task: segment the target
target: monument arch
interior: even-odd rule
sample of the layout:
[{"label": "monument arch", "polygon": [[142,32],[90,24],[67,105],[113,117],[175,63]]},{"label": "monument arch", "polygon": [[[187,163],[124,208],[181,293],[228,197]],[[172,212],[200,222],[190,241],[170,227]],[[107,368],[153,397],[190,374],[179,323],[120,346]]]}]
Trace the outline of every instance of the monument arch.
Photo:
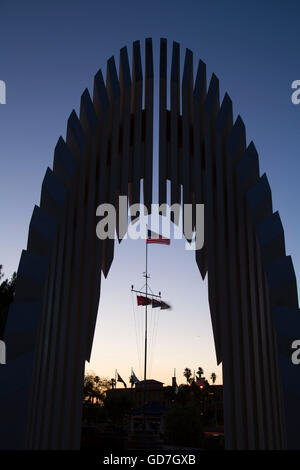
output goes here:
[{"label": "monument arch", "polygon": [[[128,196],[130,204],[139,203],[142,180],[143,202],[150,210],[153,190],[153,127],[154,71],[151,39],[146,39],[144,50],[145,65],[143,69],[140,41],[133,42],[131,71],[126,47],[121,48],[118,73],[114,57],[108,60],[105,81],[100,69],[95,76],[92,98],[86,88],[81,97],[79,117],[72,110],[67,125],[66,139],[60,137],[55,147],[53,169],[47,168],[42,184],[40,204],[34,208],[29,227],[27,248],[22,253],[18,269],[15,299],[10,308],[5,333],[7,364],[0,369],[0,448],[77,449],[80,443],[84,364],[90,357],[100,295],[101,275],[107,276],[114,256],[114,240],[99,240],[96,235],[96,207],[102,203],[116,204],[119,195]],[[291,360],[293,341],[300,337],[300,322],[296,281],[291,257],[286,255],[283,229],[278,212],[273,212],[271,192],[266,175],[259,175],[258,157],[253,141],[247,146],[245,128],[240,116],[233,122],[232,102],[227,93],[220,102],[219,79],[213,74],[207,87],[206,66],[199,60],[195,80],[193,53],[185,50],[182,81],[180,71],[180,45],[174,41],[172,48],[171,73],[168,78],[167,40],[161,38],[159,73],[159,204],[167,203],[167,181],[170,181],[170,203],[205,204],[205,246],[194,254],[202,277],[208,276],[208,294],[217,360],[223,367],[225,443],[227,449],[272,449],[299,448],[297,435],[300,418],[300,382],[298,368]],[[170,107],[166,101],[169,92]]]}]

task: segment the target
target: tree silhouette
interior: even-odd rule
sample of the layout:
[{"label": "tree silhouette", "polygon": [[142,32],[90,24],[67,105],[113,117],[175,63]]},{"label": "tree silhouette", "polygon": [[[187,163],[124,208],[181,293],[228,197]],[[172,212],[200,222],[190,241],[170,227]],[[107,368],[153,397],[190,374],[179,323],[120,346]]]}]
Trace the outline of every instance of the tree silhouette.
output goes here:
[{"label": "tree silhouette", "polygon": [[[16,284],[16,273],[14,272],[10,279],[5,279],[0,285],[0,339],[3,339],[4,335],[5,325],[6,325],[7,317],[10,305],[12,303],[14,296]],[[0,265],[0,281],[4,276],[2,270],[4,265]]]},{"label": "tree silhouette", "polygon": [[203,367],[198,367],[197,374],[198,378],[201,379],[201,375],[202,376],[204,372],[202,368]]},{"label": "tree silhouette", "polygon": [[103,404],[105,396],[105,391],[109,388],[110,382],[107,378],[101,378],[91,373],[87,373],[84,378],[84,402],[94,403],[98,403]]},{"label": "tree silhouette", "polygon": [[210,378],[211,378],[213,385],[215,383],[216,379],[216,375],[214,372],[212,373]]},{"label": "tree silhouette", "polygon": [[185,367],[184,372],[183,374],[186,379],[188,384],[192,381],[191,380],[192,373],[190,368],[186,368]]},{"label": "tree silhouette", "polygon": [[132,397],[131,399],[130,394],[120,394],[109,391],[106,396],[104,400],[104,409],[110,419],[115,423],[122,423],[125,416],[128,412],[133,406]]},{"label": "tree silhouette", "polygon": [[[203,429],[203,417],[199,405],[193,402],[194,403],[188,403],[184,405],[180,403],[176,403],[169,407],[164,416],[165,428],[165,437],[168,443],[178,446],[186,446],[199,447],[201,443],[201,436]],[[191,387],[184,386],[189,389]]]}]

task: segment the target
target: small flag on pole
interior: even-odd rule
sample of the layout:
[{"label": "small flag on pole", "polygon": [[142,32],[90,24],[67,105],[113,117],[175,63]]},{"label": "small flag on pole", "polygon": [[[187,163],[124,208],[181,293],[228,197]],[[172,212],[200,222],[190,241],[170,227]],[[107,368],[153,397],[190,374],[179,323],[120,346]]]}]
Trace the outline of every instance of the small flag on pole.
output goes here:
[{"label": "small flag on pole", "polygon": [[170,309],[171,307],[170,305],[162,301],[161,304],[161,310]]},{"label": "small flag on pole", "polygon": [[170,239],[165,237],[150,230],[148,230],[147,233],[147,244],[161,244],[170,245]]},{"label": "small flag on pole", "polygon": [[121,377],[118,372],[117,374],[117,381],[123,383],[124,387],[127,388],[127,386],[125,382]]},{"label": "small flag on pole", "polygon": [[138,306],[143,306],[151,304],[151,299],[148,298],[143,296],[137,296],[137,302]]},{"label": "small flag on pole", "polygon": [[161,301],[155,300],[157,299],[152,299],[151,305],[152,303],[152,308],[157,308],[161,307]]},{"label": "small flag on pole", "polygon": [[136,376],[133,370],[132,369],[131,379],[133,383],[140,383],[140,382]]}]

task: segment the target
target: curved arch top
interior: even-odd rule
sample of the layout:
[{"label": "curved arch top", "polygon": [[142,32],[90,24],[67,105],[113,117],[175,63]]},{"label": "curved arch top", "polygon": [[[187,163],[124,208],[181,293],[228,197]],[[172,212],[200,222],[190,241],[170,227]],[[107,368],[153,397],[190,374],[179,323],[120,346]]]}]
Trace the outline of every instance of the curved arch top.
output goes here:
[{"label": "curved arch top", "polygon": [[[118,212],[117,196],[127,195],[131,204],[140,202],[141,184],[144,204],[150,209],[153,190],[153,128],[154,70],[151,38],[146,38],[143,69],[140,41],[133,42],[131,70],[126,46],[120,50],[119,71],[113,57],[108,60],[105,81],[100,69],[94,77],[93,97],[85,90],[81,97],[79,118],[73,110],[68,120],[65,141],[61,136],[56,144],[52,169],[48,168],[42,183],[40,205],[34,208],[29,227],[27,248],[22,253],[18,270],[15,299],[10,309],[5,334],[8,362],[0,371],[1,388],[0,413],[0,448],[56,449],[79,448],[80,440],[84,364],[90,357],[100,295],[101,273],[107,276],[114,256],[114,240],[99,240],[96,236],[95,214],[98,205],[107,202],[115,205]],[[213,74],[207,87],[206,66],[201,60],[197,63],[195,79],[193,53],[187,48],[184,54],[182,81],[180,62],[180,45],[173,41],[170,74],[168,78],[167,39],[161,39],[159,74],[159,204],[167,202],[167,181],[170,181],[170,203],[205,204],[205,246],[196,253],[196,261],[202,277],[208,276],[208,293],[217,360],[223,363],[225,442],[227,448],[248,449],[271,449],[298,448],[297,427],[300,420],[300,381],[297,367],[291,361],[291,344],[300,330],[300,321],[296,282],[291,258],[286,255],[283,229],[278,212],[273,212],[271,192],[266,175],[259,175],[258,157],[253,141],[247,146],[245,126],[240,116],[233,122],[232,102],[227,93],[220,102],[219,79]],[[125,234],[118,233],[120,241]]]}]

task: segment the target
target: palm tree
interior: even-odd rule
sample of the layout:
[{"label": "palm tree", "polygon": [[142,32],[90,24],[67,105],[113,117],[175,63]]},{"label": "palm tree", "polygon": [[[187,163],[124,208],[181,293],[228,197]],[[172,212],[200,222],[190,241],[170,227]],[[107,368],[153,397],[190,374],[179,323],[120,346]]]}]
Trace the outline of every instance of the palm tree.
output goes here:
[{"label": "palm tree", "polygon": [[[218,425],[217,412],[217,408],[216,397],[214,397],[215,409],[214,413],[215,415],[215,423],[216,427]],[[216,379],[216,374],[213,372],[210,377],[212,381],[213,385],[215,383]]]},{"label": "palm tree", "polygon": [[185,367],[184,372],[183,374],[186,379],[188,384],[192,381],[191,380],[192,373],[190,368],[186,368]]},{"label": "palm tree", "polygon": [[200,380],[201,378],[201,377],[204,372],[202,368],[203,367],[198,367],[197,374],[199,378]]},{"label": "palm tree", "polygon": [[84,399],[91,403],[93,402],[94,393],[94,389],[93,378],[92,374],[86,374],[84,378]]},{"label": "palm tree", "polygon": [[[16,273],[13,273],[10,279],[6,279],[0,283],[0,341],[4,336],[4,332],[9,308],[14,299],[14,295],[16,286]],[[0,263],[0,281],[4,275],[2,271],[4,266]]]},{"label": "palm tree", "polygon": [[100,391],[100,380],[99,376],[95,376],[94,379],[94,384],[95,382],[94,388],[94,392],[93,401],[97,403],[102,396],[101,392]]}]

